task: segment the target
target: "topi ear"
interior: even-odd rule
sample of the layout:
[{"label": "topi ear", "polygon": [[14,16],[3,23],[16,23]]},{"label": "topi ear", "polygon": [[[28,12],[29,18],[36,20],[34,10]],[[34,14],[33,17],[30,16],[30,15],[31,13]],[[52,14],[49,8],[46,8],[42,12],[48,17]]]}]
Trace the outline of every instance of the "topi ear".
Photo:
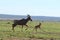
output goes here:
[{"label": "topi ear", "polygon": [[30,17],[30,15],[27,15],[27,17]]}]

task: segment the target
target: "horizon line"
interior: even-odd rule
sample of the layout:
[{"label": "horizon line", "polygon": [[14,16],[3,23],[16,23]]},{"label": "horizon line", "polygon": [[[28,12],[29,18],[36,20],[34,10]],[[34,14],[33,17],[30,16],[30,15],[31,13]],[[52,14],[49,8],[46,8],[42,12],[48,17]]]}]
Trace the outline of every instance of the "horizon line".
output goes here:
[{"label": "horizon line", "polygon": [[[18,15],[23,16],[30,15],[31,14],[20,15],[19,13],[19,15],[17,14],[1,14],[4,15],[13,15],[20,16]],[[30,16],[39,16],[50,17],[60,17],[58,16],[51,16],[39,15],[32,15]]]}]

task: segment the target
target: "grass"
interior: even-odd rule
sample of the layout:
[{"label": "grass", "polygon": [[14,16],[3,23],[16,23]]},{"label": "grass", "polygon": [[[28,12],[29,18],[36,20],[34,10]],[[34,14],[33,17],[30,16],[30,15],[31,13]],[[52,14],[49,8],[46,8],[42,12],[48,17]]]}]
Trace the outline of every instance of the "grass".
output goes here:
[{"label": "grass", "polygon": [[[39,28],[37,33],[34,29],[33,31],[35,25],[39,24],[39,21],[36,21],[28,22],[27,26],[28,24],[29,26],[28,30],[24,30],[26,29],[26,27],[25,25],[23,29],[22,30],[21,26],[17,25],[17,27],[15,27],[15,32],[12,32],[11,27],[12,29],[11,25],[12,27],[13,22],[8,20],[9,21],[0,21],[0,38],[8,38],[12,37],[25,38],[56,38],[56,39],[60,38],[60,22],[42,22],[41,31]],[[10,22],[10,24],[6,24],[9,22]],[[44,32],[45,31],[47,32]]]}]

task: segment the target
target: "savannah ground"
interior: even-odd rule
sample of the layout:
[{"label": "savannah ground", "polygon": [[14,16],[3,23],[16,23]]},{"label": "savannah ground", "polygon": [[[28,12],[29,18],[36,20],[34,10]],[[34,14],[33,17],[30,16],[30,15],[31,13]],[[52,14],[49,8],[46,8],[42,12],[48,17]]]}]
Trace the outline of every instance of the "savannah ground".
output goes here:
[{"label": "savannah ground", "polygon": [[[23,29],[22,30],[22,26],[18,25],[15,27],[15,32],[12,31],[12,27],[13,21],[8,21],[10,20],[5,21],[1,20],[0,23],[0,40],[48,40],[52,39],[56,40],[60,40],[60,22],[47,22],[36,21],[28,22],[27,25],[29,26],[27,31],[26,29],[25,31],[26,27],[25,25]],[[34,29],[33,31],[35,25],[39,24],[39,22],[41,22],[42,23],[41,28],[42,29],[38,29],[37,33]],[[8,24],[8,22],[9,22],[9,23]]]}]

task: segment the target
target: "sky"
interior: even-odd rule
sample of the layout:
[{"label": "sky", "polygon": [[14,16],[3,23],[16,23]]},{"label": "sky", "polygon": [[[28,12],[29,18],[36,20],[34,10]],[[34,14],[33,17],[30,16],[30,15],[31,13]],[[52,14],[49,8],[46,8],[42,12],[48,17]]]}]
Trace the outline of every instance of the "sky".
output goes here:
[{"label": "sky", "polygon": [[27,15],[28,14],[34,16],[49,16],[60,17],[60,0],[0,0],[0,14],[4,14],[17,15]]}]

